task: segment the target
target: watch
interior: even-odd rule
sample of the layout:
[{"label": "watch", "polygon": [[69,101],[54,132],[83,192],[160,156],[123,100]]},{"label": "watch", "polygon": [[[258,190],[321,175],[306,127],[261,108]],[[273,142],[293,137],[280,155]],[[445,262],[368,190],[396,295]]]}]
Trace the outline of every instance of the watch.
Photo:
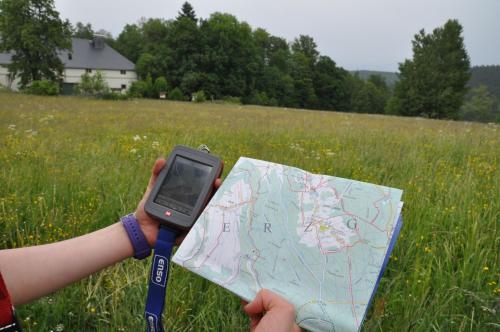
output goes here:
[{"label": "watch", "polygon": [[137,219],[133,213],[124,216],[120,219],[130,239],[132,245],[134,249],[134,258],[139,259],[143,259],[149,256],[151,252],[150,246],[146,239],[144,234],[141,229],[137,220]]}]

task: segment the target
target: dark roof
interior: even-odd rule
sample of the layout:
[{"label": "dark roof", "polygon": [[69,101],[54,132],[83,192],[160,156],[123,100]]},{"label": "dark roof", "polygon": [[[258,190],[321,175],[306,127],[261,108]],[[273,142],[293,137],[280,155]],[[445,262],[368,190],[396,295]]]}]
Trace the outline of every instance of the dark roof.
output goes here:
[{"label": "dark roof", "polygon": [[11,61],[11,54],[9,53],[0,53],[0,65],[3,64],[9,64]]},{"label": "dark roof", "polygon": [[[113,70],[134,70],[136,65],[127,59],[108,45],[104,43],[102,48],[96,48],[91,40],[76,38],[72,38],[72,52],[67,51],[59,52],[59,57],[66,68],[92,69]],[[0,53],[0,64],[9,64],[11,60],[11,53]],[[67,53],[71,53],[71,58],[70,60]]]}]

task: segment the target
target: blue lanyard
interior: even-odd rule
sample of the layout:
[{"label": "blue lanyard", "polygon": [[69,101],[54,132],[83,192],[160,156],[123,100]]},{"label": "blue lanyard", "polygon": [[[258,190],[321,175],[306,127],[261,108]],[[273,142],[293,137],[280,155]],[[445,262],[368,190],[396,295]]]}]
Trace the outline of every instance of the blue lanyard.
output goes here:
[{"label": "blue lanyard", "polygon": [[162,313],[164,308],[169,270],[170,259],[172,251],[178,232],[175,230],[162,225],[159,230],[158,236],[154,250],[153,262],[151,270],[145,313],[145,317],[147,325],[147,332],[162,332],[164,331],[162,323]]}]

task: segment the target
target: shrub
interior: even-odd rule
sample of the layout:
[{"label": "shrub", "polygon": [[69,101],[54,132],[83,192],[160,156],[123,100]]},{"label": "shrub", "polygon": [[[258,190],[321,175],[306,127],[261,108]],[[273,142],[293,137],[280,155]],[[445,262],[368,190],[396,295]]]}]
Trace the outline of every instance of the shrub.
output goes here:
[{"label": "shrub", "polygon": [[1,84],[0,85],[0,92],[4,91],[8,91],[11,90],[7,87]]},{"label": "shrub", "polygon": [[104,75],[100,71],[96,71],[95,75],[91,75],[88,73],[84,73],[81,77],[81,82],[76,86],[75,90],[76,94],[79,94],[84,96],[101,97],[105,95],[110,93],[109,87],[104,79]]},{"label": "shrub", "polygon": [[47,80],[43,79],[45,80],[41,80],[33,81],[30,86],[27,87],[26,90],[27,93],[37,95],[58,95],[60,91],[59,84],[55,82]]},{"label": "shrub", "polygon": [[147,82],[143,80],[139,80],[132,83],[129,89],[128,93],[130,97],[139,98],[147,97],[148,90],[148,86]]},{"label": "shrub", "polygon": [[192,97],[192,101],[201,103],[206,101],[206,96],[203,90],[196,91],[198,92],[193,93]]},{"label": "shrub", "polygon": [[129,98],[128,94],[117,92],[110,91],[106,93],[102,95],[101,94],[101,98],[107,100],[126,100]]},{"label": "shrub", "polygon": [[151,75],[149,74],[148,74],[145,80],[146,85],[146,89],[144,97],[151,98],[157,98],[159,97],[155,95],[154,83]]},{"label": "shrub", "polygon": [[276,106],[278,105],[278,101],[274,98],[269,98],[265,92],[256,92],[249,98],[248,103],[251,104],[257,105],[272,106]]},{"label": "shrub", "polygon": [[154,84],[151,75],[147,75],[146,79],[133,82],[129,88],[128,93],[130,97],[139,98],[159,98],[159,89],[166,89],[161,91],[166,91],[167,87],[167,83],[165,78],[161,77],[157,78]]},{"label": "shrub", "polygon": [[167,80],[162,76],[161,76],[157,78],[156,79],[154,83],[155,98],[159,98],[160,93],[166,93],[167,91]]},{"label": "shrub", "polygon": [[221,99],[226,103],[233,104],[241,104],[241,98],[238,97],[226,96]]},{"label": "shrub", "polygon": [[168,99],[173,100],[181,101],[185,101],[185,97],[183,93],[180,88],[176,87],[168,94]]}]

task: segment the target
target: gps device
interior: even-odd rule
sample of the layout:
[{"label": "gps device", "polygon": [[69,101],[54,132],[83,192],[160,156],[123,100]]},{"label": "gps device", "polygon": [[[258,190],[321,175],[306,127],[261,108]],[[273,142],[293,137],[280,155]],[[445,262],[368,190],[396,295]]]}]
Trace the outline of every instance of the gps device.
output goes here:
[{"label": "gps device", "polygon": [[148,332],[164,332],[161,318],[164,307],[169,271],[170,259],[176,238],[181,232],[189,230],[210,198],[214,187],[214,182],[221,175],[223,164],[219,158],[210,154],[207,147],[203,145],[204,152],[183,146],[176,146],[168,157],[166,165],[161,171],[153,188],[150,193],[145,205],[145,212],[160,222],[160,226],[154,249],[144,317],[146,321]]},{"label": "gps device", "polygon": [[186,231],[190,229],[208,201],[212,193],[214,182],[220,175],[222,171],[222,163],[219,158],[208,153],[182,146],[176,146],[168,157],[166,165],[161,171],[145,205],[145,210],[149,215],[157,220],[163,225],[182,231]]}]

